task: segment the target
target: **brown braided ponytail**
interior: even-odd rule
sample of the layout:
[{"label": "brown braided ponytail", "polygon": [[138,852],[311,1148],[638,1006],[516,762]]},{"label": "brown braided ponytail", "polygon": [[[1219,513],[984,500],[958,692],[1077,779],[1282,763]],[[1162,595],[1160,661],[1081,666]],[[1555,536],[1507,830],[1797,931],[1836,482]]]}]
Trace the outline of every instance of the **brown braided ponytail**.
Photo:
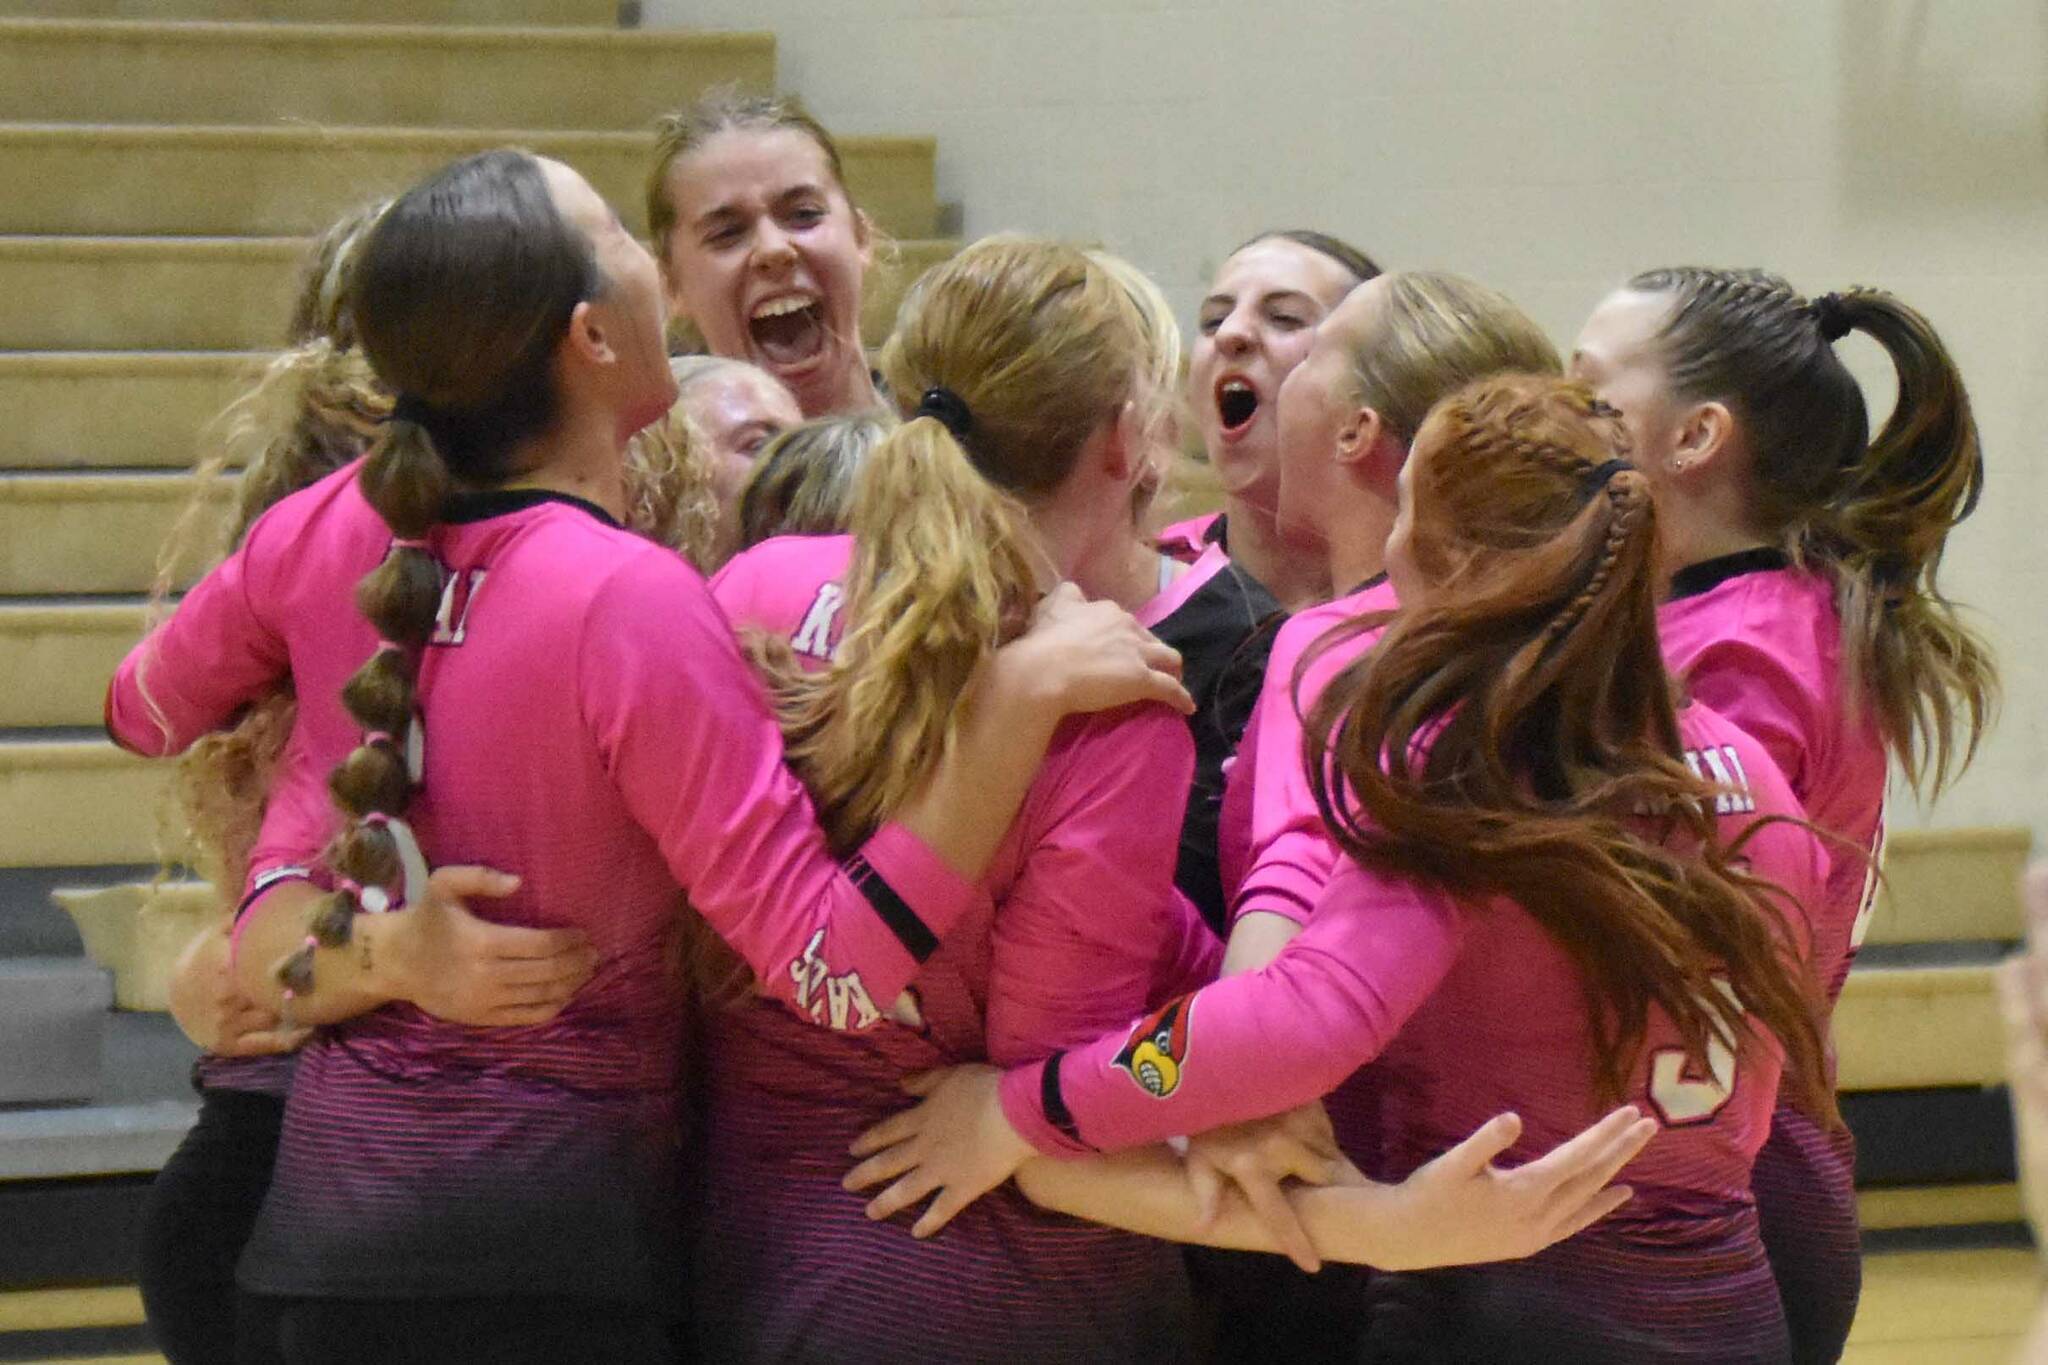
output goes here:
[{"label": "brown braided ponytail", "polygon": [[539,164],[524,151],[498,150],[459,160],[400,197],[382,217],[360,252],[349,299],[360,344],[380,382],[399,398],[359,471],[359,489],[392,530],[392,548],[357,587],[357,605],[381,636],[377,651],[344,685],[342,703],[365,731],[364,740],[332,771],[329,788],[350,820],[323,855],[339,886],[314,907],[306,945],[280,966],[279,978],[292,994],[310,988],[314,949],[347,943],[354,914],[395,904],[425,865],[402,817],[421,778],[418,681],[421,656],[433,636],[445,583],[430,537],[455,486],[491,486],[513,475],[513,450],[553,421],[557,401],[549,364],[576,306],[603,287],[588,241],[559,215]]},{"label": "brown braided ponytail", "polygon": [[[1645,478],[1619,457],[1621,431],[1584,388],[1547,376],[1497,376],[1459,390],[1430,413],[1415,441],[1407,472],[1405,557],[1425,588],[1411,592],[1381,641],[1334,679],[1311,713],[1304,740],[1311,784],[1333,837],[1365,867],[1438,885],[1462,898],[1508,897],[1521,905],[1578,964],[1595,1041],[1591,1065],[1602,1096],[1618,1102],[1641,1051],[1652,1004],[1671,1017],[1695,1062],[1718,1040],[1741,1052],[1762,1042],[1745,1011],[1784,1048],[1806,1103],[1831,1114],[1829,1095],[1811,1079],[1826,1075],[1814,993],[1774,886],[1740,870],[1737,850],[1720,843],[1714,811],[1719,790],[1688,768],[1656,631],[1656,515]],[[1645,833],[1642,812],[1656,812],[1662,831]]]}]

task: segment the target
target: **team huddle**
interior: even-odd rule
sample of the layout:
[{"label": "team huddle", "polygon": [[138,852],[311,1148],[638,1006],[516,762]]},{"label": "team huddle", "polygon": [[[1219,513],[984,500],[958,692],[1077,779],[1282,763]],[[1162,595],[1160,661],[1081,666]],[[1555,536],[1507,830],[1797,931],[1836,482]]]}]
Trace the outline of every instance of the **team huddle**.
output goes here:
[{"label": "team huddle", "polygon": [[[860,343],[863,282],[888,266],[825,129],[783,102],[716,95],[663,122],[648,189],[652,253],[570,166],[509,148],[467,158],[336,224],[317,246],[283,352],[223,423],[215,464],[244,470],[223,556],[116,672],[106,727],[129,750],[172,757],[194,864],[223,890],[223,922],[180,961],[174,1009],[201,1047],[201,1120],[156,1182],[145,1235],[144,1303],[171,1362],[1835,1361],[1860,1285],[1852,1143],[1836,1112],[1828,1020],[1875,899],[1889,764],[1931,797],[1969,760],[1997,697],[1990,653],[1935,584],[1946,536],[1976,505],[1983,463],[1962,379],[1925,318],[1876,289],[1807,297],[1759,270],[1650,269],[1598,302],[1568,357],[1508,298],[1457,274],[1394,270],[1321,231],[1264,233],[1223,261],[1188,345],[1153,281],[1110,253],[1017,234],[983,238],[914,281],[878,354]],[[1855,331],[1882,347],[1899,376],[1895,410],[1876,432],[1835,343]],[[1221,512],[1164,525],[1188,469],[1187,443],[1220,483]]]}]

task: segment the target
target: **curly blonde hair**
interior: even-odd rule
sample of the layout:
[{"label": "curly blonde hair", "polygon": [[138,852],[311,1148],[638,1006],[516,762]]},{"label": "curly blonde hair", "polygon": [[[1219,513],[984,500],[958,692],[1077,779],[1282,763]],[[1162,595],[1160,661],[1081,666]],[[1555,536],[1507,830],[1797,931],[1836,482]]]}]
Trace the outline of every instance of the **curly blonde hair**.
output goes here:
[{"label": "curly blonde hair", "polygon": [[[237,548],[258,516],[282,498],[338,470],[359,457],[391,410],[391,402],[356,349],[346,301],[357,251],[390,202],[382,201],[352,210],[326,229],[308,254],[288,328],[289,348],[271,358],[202,434],[204,453],[193,470],[195,489],[159,553],[149,613],[153,621],[168,613],[168,600],[185,565],[217,562]],[[274,771],[292,726],[296,705],[289,688],[262,701],[229,730],[206,736],[180,756],[158,820],[165,876],[174,861],[184,864],[219,888],[229,905],[239,893]],[[223,487],[233,492],[223,508]]]},{"label": "curly blonde hair", "polygon": [[676,551],[707,575],[718,567],[724,535],[710,462],[704,453],[704,439],[678,401],[663,418],[634,437],[626,447],[624,467],[628,527]]}]

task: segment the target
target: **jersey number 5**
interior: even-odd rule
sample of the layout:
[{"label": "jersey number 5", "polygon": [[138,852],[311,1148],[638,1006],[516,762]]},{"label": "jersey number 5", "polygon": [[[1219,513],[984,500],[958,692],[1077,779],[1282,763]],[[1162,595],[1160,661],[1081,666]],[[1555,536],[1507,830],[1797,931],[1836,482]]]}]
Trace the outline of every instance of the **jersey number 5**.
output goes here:
[{"label": "jersey number 5", "polygon": [[[1652,1053],[1649,1098],[1661,1122],[1668,1127],[1695,1125],[1712,1119],[1732,1097],[1737,1078],[1736,1057],[1731,1041],[1717,1034],[1710,1039],[1707,1050],[1707,1076],[1703,1077],[1691,1070],[1685,1048],[1661,1048]],[[1716,984],[1731,1000],[1735,1000],[1733,988],[1725,979],[1716,978]]]}]

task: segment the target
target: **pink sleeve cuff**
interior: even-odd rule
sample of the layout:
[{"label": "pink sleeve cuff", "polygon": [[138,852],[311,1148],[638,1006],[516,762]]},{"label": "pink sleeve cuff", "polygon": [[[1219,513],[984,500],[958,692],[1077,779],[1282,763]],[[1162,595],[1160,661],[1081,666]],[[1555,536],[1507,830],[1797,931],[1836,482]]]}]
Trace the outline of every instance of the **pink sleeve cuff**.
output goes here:
[{"label": "pink sleeve cuff", "polygon": [[103,728],[109,740],[121,749],[144,758],[163,758],[173,752],[164,725],[147,719],[138,719],[132,712],[147,710],[136,681],[136,661],[149,641],[145,640],[123,661],[109,681],[103,702]]},{"label": "pink sleeve cuff", "polygon": [[275,867],[259,873],[252,873],[249,882],[249,889],[235,909],[230,932],[229,962],[231,967],[237,960],[243,932],[250,920],[250,912],[272,889],[287,882],[304,881],[324,890],[324,883],[307,867],[293,865]]},{"label": "pink sleeve cuff", "polygon": [[1278,915],[1299,925],[1305,925],[1344,858],[1336,847],[1320,834],[1291,829],[1272,840],[1247,875],[1230,912],[1232,924],[1245,914],[1256,911]]},{"label": "pink sleeve cuff", "polygon": [[1247,914],[1257,912],[1277,915],[1299,926],[1306,926],[1313,909],[1313,898],[1291,887],[1255,882],[1245,885],[1231,908],[1230,921],[1232,927]]},{"label": "pink sleeve cuff", "polygon": [[1078,1134],[1065,1132],[1047,1117],[1044,1097],[1050,1071],[1056,1084],[1056,1063],[1064,1054],[1055,1053],[1053,1058],[1006,1071],[999,1081],[998,1098],[1004,1115],[1015,1130],[1041,1154],[1057,1158],[1073,1158],[1095,1154],[1094,1150],[1079,1140]]}]

